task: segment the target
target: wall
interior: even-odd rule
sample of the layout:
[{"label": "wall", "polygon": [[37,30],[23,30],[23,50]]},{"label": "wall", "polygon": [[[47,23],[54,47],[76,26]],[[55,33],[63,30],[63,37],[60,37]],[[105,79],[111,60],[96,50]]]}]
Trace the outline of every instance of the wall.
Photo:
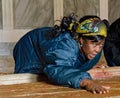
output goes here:
[{"label": "wall", "polygon": [[109,9],[108,12],[109,10],[108,17],[110,24],[117,19],[120,18],[120,10],[119,12],[120,6],[120,0],[108,0],[108,6],[109,4],[108,9]]},{"label": "wall", "polygon": [[[24,0],[0,0],[0,22],[0,42],[14,42],[18,41],[19,38],[32,29],[39,27],[48,26],[53,26],[56,21],[56,20],[60,20],[62,17],[62,16],[70,14],[72,12],[73,12],[78,15],[79,18],[87,14],[91,14],[100,16],[102,18],[108,18],[107,13],[107,8],[108,0],[69,0]],[[104,7],[104,11],[103,9]]]}]

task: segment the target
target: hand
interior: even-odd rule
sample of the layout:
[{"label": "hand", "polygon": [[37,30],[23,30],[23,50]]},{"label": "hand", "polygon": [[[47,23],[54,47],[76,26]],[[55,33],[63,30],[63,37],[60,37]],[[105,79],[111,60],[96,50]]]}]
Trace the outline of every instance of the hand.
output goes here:
[{"label": "hand", "polygon": [[104,86],[102,86],[96,83],[92,80],[88,79],[83,79],[85,80],[81,81],[80,85],[82,85],[80,86],[88,91],[92,92],[94,94],[98,94],[96,93],[100,94],[104,94],[109,92],[110,87]]},{"label": "hand", "polygon": [[96,64],[96,65],[92,67],[94,68],[106,68],[110,67],[106,64]]}]

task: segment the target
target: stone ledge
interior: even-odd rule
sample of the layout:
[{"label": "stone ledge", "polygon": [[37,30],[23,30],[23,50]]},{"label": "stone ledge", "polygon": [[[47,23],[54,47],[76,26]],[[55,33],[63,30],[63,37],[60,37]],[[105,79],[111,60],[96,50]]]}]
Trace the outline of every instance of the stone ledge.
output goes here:
[{"label": "stone ledge", "polygon": [[[45,80],[46,80],[48,79],[44,76],[43,75],[39,76],[35,74],[25,73],[23,74],[7,74],[3,75],[5,74],[0,75],[0,85],[3,85],[16,84],[26,83],[37,82]],[[108,67],[110,68],[100,69],[94,69],[90,70],[91,75],[94,80],[101,80],[110,79],[114,77],[119,77],[120,80],[120,67]]]}]

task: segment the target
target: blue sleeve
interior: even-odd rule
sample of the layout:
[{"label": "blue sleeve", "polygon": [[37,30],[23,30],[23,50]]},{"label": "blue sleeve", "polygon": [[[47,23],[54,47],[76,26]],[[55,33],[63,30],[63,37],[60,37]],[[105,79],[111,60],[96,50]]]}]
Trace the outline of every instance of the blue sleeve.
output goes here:
[{"label": "blue sleeve", "polygon": [[53,42],[54,49],[53,47],[49,49],[49,50],[46,54],[47,60],[48,58],[51,63],[47,64],[45,68],[44,67],[44,72],[49,78],[50,79],[56,84],[63,85],[63,86],[67,86],[75,88],[80,88],[80,82],[84,79],[86,78],[91,79],[90,74],[86,72],[81,70],[82,69],[76,69],[75,66],[75,62],[77,58],[78,52],[78,46],[77,48],[78,45],[71,41],[65,40],[61,40],[63,41],[59,41],[58,44],[54,44],[56,45],[55,47]]}]

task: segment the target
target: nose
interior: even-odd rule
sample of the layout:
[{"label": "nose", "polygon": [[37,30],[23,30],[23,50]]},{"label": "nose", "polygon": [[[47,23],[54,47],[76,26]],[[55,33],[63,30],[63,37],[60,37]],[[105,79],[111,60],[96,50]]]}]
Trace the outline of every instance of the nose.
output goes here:
[{"label": "nose", "polygon": [[101,49],[101,48],[98,44],[95,49],[96,53],[99,53]]}]

